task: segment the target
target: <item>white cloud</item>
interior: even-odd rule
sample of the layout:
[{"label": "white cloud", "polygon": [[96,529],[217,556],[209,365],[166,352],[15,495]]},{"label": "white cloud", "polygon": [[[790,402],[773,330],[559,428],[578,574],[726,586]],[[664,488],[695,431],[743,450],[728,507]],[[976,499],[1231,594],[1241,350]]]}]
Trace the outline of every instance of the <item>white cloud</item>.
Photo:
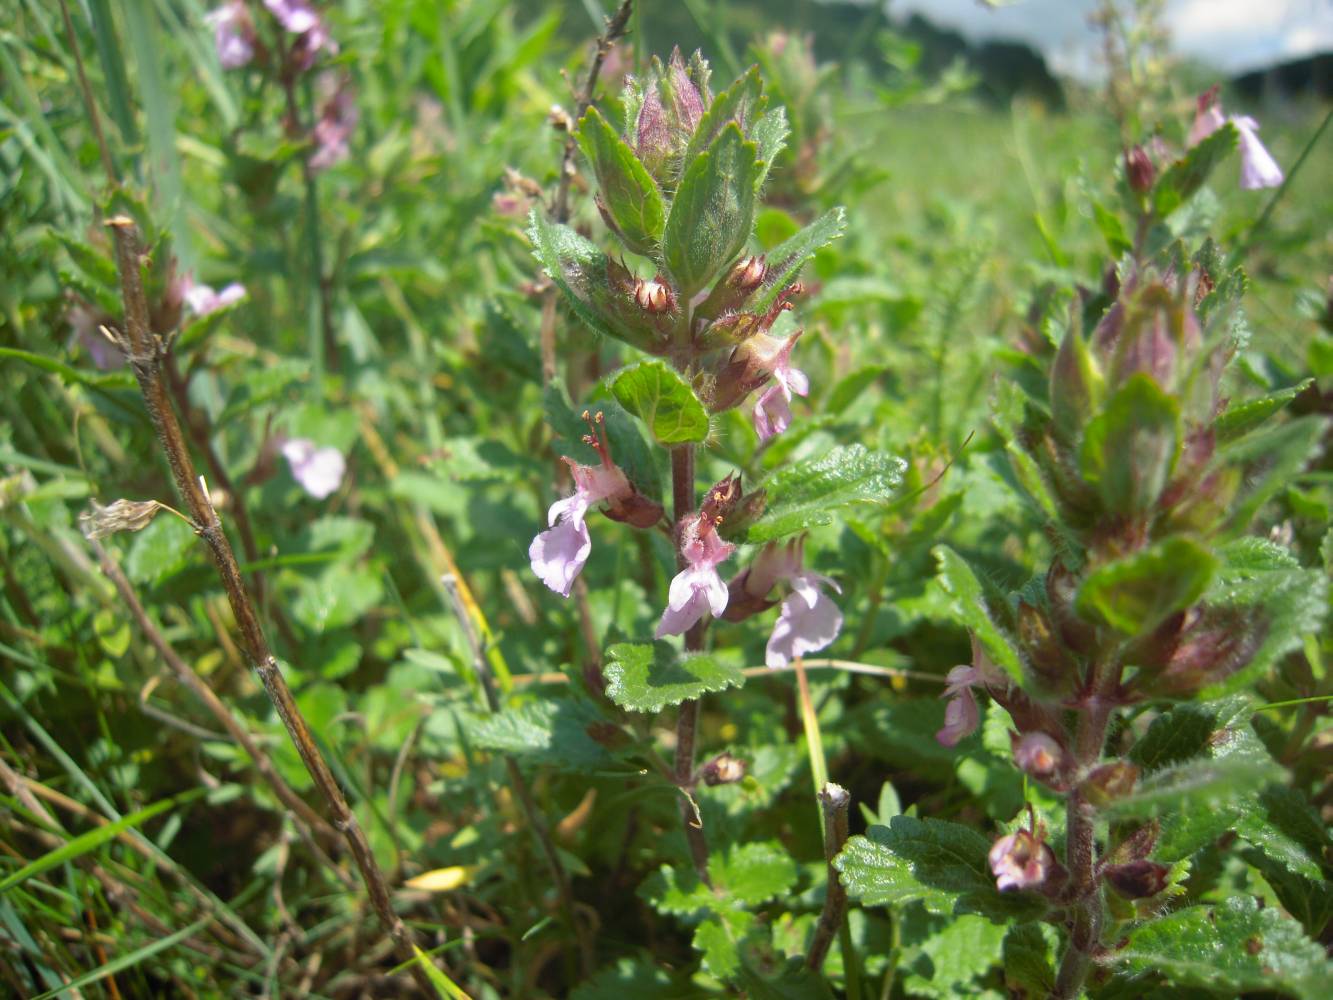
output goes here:
[{"label": "white cloud", "polygon": [[[1237,72],[1278,61],[1333,49],[1333,0],[1169,0],[1166,18],[1177,51],[1210,63],[1227,72]],[[917,12],[976,41],[991,38],[1008,38],[1027,42],[1042,50],[1057,71],[1084,77],[1098,70],[1098,41],[1087,19],[1097,5],[1096,0],[1022,0],[990,10],[976,0],[893,0],[888,9],[898,17]]]}]

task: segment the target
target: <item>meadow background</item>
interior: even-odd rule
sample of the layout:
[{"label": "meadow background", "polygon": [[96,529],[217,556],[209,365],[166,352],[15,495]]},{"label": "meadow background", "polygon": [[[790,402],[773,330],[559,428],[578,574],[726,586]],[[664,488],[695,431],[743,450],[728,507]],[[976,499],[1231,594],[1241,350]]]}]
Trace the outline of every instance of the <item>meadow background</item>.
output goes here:
[{"label": "meadow background", "polygon": [[[257,72],[223,70],[196,0],[89,0],[69,8],[114,163],[164,236],[155,256],[215,288],[242,283],[245,300],[187,324],[174,346],[176,403],[290,684],[393,889],[395,907],[440,968],[470,997],[824,996],[827,984],[768,984],[802,947],[822,903],[824,866],[808,746],[792,674],[759,672],[702,704],[700,760],[728,751],[750,764],[746,780],[698,792],[731,896],[704,913],[676,880],[686,857],[673,788],[651,769],[673,734],[658,716],[623,712],[605,696],[598,668],[605,644],[651,632],[673,566],[666,542],[609,524],[588,566],[590,621],[532,577],[526,551],[555,493],[552,444],[598,379],[630,353],[558,314],[569,400],[544,385],[538,342],[545,292],[524,231],[526,211],[556,189],[563,136],[550,125],[552,105],[571,107],[604,13],[593,0],[566,4],[344,0],[324,10],[341,51],[323,65],[349,82],[358,112],[347,158],[313,174],[283,120],[287,95]],[[649,55],[702,48],[723,83],[757,60],[793,125],[792,149],[774,171],[755,241],[770,248],[831,206],[847,206],[848,232],[807,266],[798,314],[813,389],[793,428],[751,459],[752,431],[734,411],[714,424],[717,477],[733,462],[749,476],[856,441],[908,460],[901,498],[815,531],[820,569],[840,581],[847,624],[827,657],[880,670],[810,669],[828,775],[852,791],[852,832],[904,811],[998,830],[1027,794],[993,740],[940,747],[943,675],[971,654],[937,584],[931,548],[948,543],[999,587],[1018,588],[1051,554],[1039,520],[1016,488],[990,421],[993,397],[1040,339],[1028,311],[1054,288],[1098,289],[1113,255],[1116,185],[1124,139],[1106,86],[1070,83],[1055,98],[950,57],[869,7],[689,2],[636,13],[602,76],[603,108]],[[44,0],[7,0],[0,38],[0,561],[0,984],[15,996],[411,996],[335,837],[313,854],[292,811],[149,641],[80,532],[80,512],[122,498],[177,504],[130,372],[102,367],[71,325],[76,308],[116,315],[115,276],[98,211],[105,183],[59,7]],[[1333,381],[1333,150],[1326,97],[1271,92],[1245,99],[1224,88],[1224,100],[1262,121],[1264,142],[1293,177],[1280,193],[1239,191],[1228,162],[1190,207],[1190,222],[1245,250],[1247,346],[1227,377],[1237,399],[1316,381],[1291,403],[1295,413],[1328,413]],[[234,643],[231,613],[194,532],[170,512],[102,542],[167,642],[251,735],[282,781],[319,808],[305,769]],[[1013,974],[1015,945],[986,920],[854,906],[849,924],[860,968],[849,971],[836,947],[825,970],[834,989],[863,997],[1040,995]],[[1323,702],[1269,714],[1260,734],[1308,802],[1314,858],[1327,863],[1330,743]],[[1156,128],[1179,145],[1212,70],[1169,59],[1143,41],[1128,91],[1137,137]],[[1312,567],[1328,567],[1328,457],[1297,474],[1255,523]],[[1243,893],[1283,905],[1262,872],[1216,843],[1195,857],[1188,895],[1204,902]],[[1329,641],[1318,629],[1258,684],[1256,698],[1274,703],[1328,694]],[[520,769],[571,883],[573,908],[595,931],[595,953],[582,957],[507,763]],[[309,496],[277,449],[283,435],[339,449],[347,471],[330,496]],[[733,668],[762,666],[765,630],[746,622],[718,630],[717,655]],[[1148,977],[1096,985],[1097,996],[1187,995]],[[597,214],[582,178],[571,190],[575,224],[595,229]],[[478,648],[500,687],[500,712],[489,712],[478,682]],[[326,95],[308,79],[290,96],[307,124]],[[1327,912],[1310,916],[1304,931],[1327,944]],[[456,573],[475,605],[439,581]]]}]

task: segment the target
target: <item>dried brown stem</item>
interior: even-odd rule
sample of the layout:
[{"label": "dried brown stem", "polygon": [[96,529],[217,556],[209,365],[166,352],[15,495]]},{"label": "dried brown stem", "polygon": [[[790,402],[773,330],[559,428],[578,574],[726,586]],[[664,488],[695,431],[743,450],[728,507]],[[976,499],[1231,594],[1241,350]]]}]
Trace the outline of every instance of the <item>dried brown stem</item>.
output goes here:
[{"label": "dried brown stem", "polygon": [[807,967],[816,971],[821,969],[833,941],[842,925],[847,910],[848,898],[846,890],[841,883],[833,862],[848,838],[850,794],[844,787],[828,782],[817,795],[824,819],[824,849],[827,865],[827,884],[825,901],[806,958]]},{"label": "dried brown stem", "polygon": [[411,933],[394,911],[389,890],[366,837],[317,746],[305,718],[299,710],[265,636],[254,605],[245,586],[235,554],[219,520],[202,479],[198,477],[165,386],[162,367],[163,346],[150,329],[141,272],[141,251],[137,227],[129,217],[119,216],[106,222],[114,236],[124,311],[124,347],[184,506],[206,546],[227,596],[239,632],[241,649],[259,678],[326,805],[332,825],[344,835],[365,884],[371,905],[393,942],[399,960],[407,963],[419,986],[429,994],[431,982],[416,959]]}]

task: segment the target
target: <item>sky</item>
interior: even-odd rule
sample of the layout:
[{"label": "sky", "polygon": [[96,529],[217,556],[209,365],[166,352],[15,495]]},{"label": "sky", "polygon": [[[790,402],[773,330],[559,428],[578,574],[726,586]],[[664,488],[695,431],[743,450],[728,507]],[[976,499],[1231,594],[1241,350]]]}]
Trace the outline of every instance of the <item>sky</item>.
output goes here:
[{"label": "sky", "polygon": [[[1166,0],[1167,16],[1176,50],[1232,74],[1333,48],[1333,0]],[[1086,21],[1097,0],[1002,0],[995,9],[978,0],[890,0],[890,11],[900,16],[919,11],[941,25],[953,28],[973,40],[1003,38],[1025,41],[1042,50],[1055,71],[1083,77],[1097,74],[1097,44]]]}]

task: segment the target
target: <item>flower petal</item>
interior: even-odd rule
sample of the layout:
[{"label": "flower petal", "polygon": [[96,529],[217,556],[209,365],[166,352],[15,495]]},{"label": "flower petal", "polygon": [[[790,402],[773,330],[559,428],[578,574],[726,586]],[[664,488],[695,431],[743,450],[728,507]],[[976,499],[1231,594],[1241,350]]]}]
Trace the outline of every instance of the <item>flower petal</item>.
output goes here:
[{"label": "flower petal", "polygon": [[799,574],[793,580],[793,592],[783,601],[778,619],[766,648],[766,664],[771,668],[785,667],[792,660],[827,647],[835,640],[843,625],[843,616],[833,601],[823,593],[815,581],[816,574]]},{"label": "flower petal", "polygon": [[552,590],[567,598],[570,594],[573,582],[585,564],[591,549],[590,537],[585,523],[582,518],[568,518],[534,537],[529,549],[530,562],[534,573]]},{"label": "flower petal", "polygon": [[703,616],[708,606],[707,598],[704,591],[691,589],[689,598],[678,607],[674,604],[668,605],[664,612],[655,632],[655,638],[662,638],[666,636],[683,634]]}]

